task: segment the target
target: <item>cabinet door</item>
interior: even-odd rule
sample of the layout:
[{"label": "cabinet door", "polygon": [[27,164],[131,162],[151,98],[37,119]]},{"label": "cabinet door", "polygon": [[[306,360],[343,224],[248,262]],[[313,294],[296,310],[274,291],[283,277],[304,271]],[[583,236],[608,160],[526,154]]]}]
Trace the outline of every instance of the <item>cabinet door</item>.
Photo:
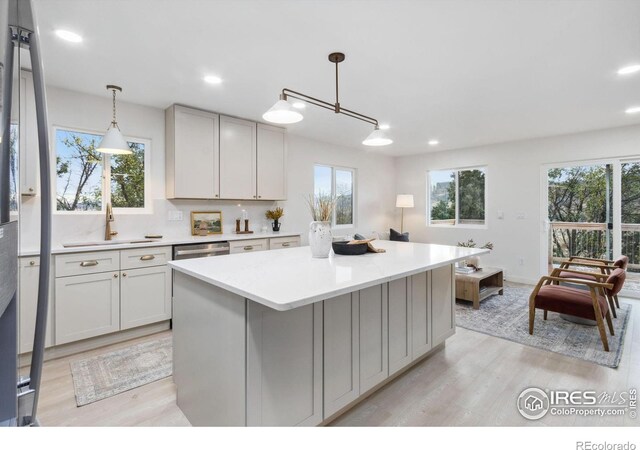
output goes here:
[{"label": "cabinet door", "polygon": [[431,293],[428,288],[429,284],[430,272],[424,272],[411,276],[411,293],[412,315],[412,360],[416,359],[428,352],[431,348],[430,297]]},{"label": "cabinet door", "polygon": [[455,333],[455,293],[453,283],[454,278],[452,265],[431,270],[432,278],[431,286],[432,308],[431,307],[432,319],[432,332],[433,346],[438,345]]},{"label": "cabinet door", "polygon": [[210,199],[219,198],[219,128],[218,115],[213,113],[177,106],[173,106],[167,110],[166,116],[167,168],[167,198]]},{"label": "cabinet door", "polygon": [[322,303],[317,303],[282,312],[274,310],[251,301],[247,301],[247,426],[312,426],[322,423]]},{"label": "cabinet door", "polygon": [[326,419],[354,400],[358,398],[360,392],[359,385],[359,325],[358,292],[341,295],[323,302],[324,332],[324,418]]},{"label": "cabinet door", "polygon": [[286,132],[284,129],[266,125],[257,124],[257,199],[282,200],[286,199]]},{"label": "cabinet door", "polygon": [[19,153],[20,157],[19,172],[19,191],[20,195],[34,196],[38,194],[39,163],[38,142],[36,117],[35,108],[35,100],[33,80],[30,72],[21,71],[20,80],[20,96],[14,95],[15,101],[20,100],[20,116],[19,139]]},{"label": "cabinet door", "polygon": [[411,347],[411,307],[410,298],[407,291],[407,278],[402,278],[388,283],[388,319],[389,325],[388,329],[389,349],[389,375],[393,374],[410,363],[412,358]]},{"label": "cabinet door", "polygon": [[57,345],[101,335],[119,330],[119,280],[119,275],[117,271],[104,273],[57,278],[55,282],[55,341]]},{"label": "cabinet door", "polygon": [[[34,334],[37,309],[38,286],[40,261],[39,257],[28,257],[19,259],[20,268],[19,273],[19,321],[19,353],[27,353],[33,351]],[[47,317],[47,325],[45,339],[45,347],[49,347],[53,345],[53,322],[52,322],[54,302],[53,295],[53,287],[50,283],[49,306]]]},{"label": "cabinet door", "polygon": [[388,376],[388,316],[387,285],[383,284],[360,290],[359,313],[360,317],[359,324],[360,337],[359,341],[360,377],[360,392],[363,393],[385,380]]},{"label": "cabinet door", "polygon": [[169,319],[171,318],[171,269],[165,266],[158,266],[145,268],[126,270],[121,272],[120,298],[121,330],[140,326]]},{"label": "cabinet door", "polygon": [[220,116],[220,197],[224,199],[256,199],[256,123],[228,117]]}]

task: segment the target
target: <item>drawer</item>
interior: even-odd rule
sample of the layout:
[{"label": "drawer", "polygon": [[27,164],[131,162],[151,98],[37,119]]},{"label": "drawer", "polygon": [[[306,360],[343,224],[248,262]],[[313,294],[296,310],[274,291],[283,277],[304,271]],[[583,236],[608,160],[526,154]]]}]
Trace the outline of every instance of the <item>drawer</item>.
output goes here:
[{"label": "drawer", "polygon": [[33,256],[31,257],[20,257],[19,260],[19,268],[39,267],[40,263],[40,257],[38,256]]},{"label": "drawer", "polygon": [[291,236],[289,237],[285,237],[271,238],[269,241],[269,247],[271,250],[278,249],[294,247],[299,247],[301,243],[300,236]]},{"label": "drawer", "polygon": [[171,247],[164,247],[140,248],[125,250],[120,251],[120,264],[121,270],[128,269],[132,269],[166,265],[167,262],[171,260]]},{"label": "drawer", "polygon": [[120,268],[120,251],[101,251],[99,252],[91,252],[57,255],[55,258],[55,278],[87,274],[99,273],[113,271],[118,271]]},{"label": "drawer", "polygon": [[254,239],[252,240],[233,241],[229,242],[230,246],[230,254],[239,253],[244,253],[251,252],[268,250],[268,239]]}]

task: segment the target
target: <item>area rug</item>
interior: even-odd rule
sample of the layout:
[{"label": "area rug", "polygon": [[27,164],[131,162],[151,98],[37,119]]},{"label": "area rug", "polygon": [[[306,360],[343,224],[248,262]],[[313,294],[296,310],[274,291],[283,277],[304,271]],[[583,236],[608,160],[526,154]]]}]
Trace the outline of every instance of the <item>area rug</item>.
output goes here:
[{"label": "area rug", "polygon": [[622,353],[623,342],[631,305],[621,303],[621,308],[616,311],[618,316],[613,320],[615,336],[610,336],[607,328],[607,335],[610,349],[609,353],[604,351],[597,327],[575,324],[562,319],[559,314],[549,312],[547,321],[543,321],[543,310],[537,310],[533,336],[529,334],[528,301],[533,288],[504,287],[504,296],[495,295],[481,302],[479,310],[474,310],[471,303],[458,300],[456,304],[456,324],[460,327],[546,350],[581,359],[612,368],[618,367]]},{"label": "area rug", "polygon": [[77,406],[83,406],[97,401],[170,376],[172,372],[172,338],[168,337],[135,345],[108,353],[85,359],[71,362],[71,367]]}]

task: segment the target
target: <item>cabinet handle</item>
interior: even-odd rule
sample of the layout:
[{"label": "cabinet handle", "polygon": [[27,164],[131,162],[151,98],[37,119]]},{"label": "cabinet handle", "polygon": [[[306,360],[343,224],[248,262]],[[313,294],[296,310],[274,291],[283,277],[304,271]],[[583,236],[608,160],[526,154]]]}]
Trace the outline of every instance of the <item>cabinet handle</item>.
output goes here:
[{"label": "cabinet handle", "polygon": [[256,195],[254,195],[253,198],[256,198]]},{"label": "cabinet handle", "polygon": [[29,264],[30,266],[34,266],[35,265],[35,261],[30,261]]},{"label": "cabinet handle", "polygon": [[253,246],[246,246],[245,245],[244,250],[248,251],[253,250]]},{"label": "cabinet handle", "polygon": [[34,188],[29,188],[28,190],[29,192],[33,192],[34,190]]},{"label": "cabinet handle", "polygon": [[258,196],[258,198],[263,198],[260,196]]},{"label": "cabinet handle", "polygon": [[149,261],[155,259],[155,256],[153,255],[143,255],[145,256],[141,256],[140,259],[142,261]]},{"label": "cabinet handle", "polygon": [[282,243],[282,246],[285,247],[289,247],[290,245],[290,243],[289,242],[286,242]]},{"label": "cabinet handle", "polygon": [[113,277],[114,278],[118,278],[118,274],[114,274]]},{"label": "cabinet handle", "polygon": [[87,267],[96,266],[98,265],[98,261],[94,260],[90,261],[82,261],[80,264],[81,267]]},{"label": "cabinet handle", "polygon": [[127,275],[124,271],[122,274],[123,277],[126,277]]},{"label": "cabinet handle", "polygon": [[218,198],[219,196],[219,194],[215,194],[215,197]]}]

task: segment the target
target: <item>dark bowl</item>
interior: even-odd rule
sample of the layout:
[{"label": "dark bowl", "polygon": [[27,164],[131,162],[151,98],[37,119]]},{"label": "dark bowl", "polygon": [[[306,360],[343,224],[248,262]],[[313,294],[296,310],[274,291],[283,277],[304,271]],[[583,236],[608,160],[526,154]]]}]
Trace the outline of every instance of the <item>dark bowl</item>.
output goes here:
[{"label": "dark bowl", "polygon": [[348,244],[348,241],[337,241],[332,243],[332,246],[334,253],[342,255],[361,255],[366,253],[368,248],[368,244]]}]

